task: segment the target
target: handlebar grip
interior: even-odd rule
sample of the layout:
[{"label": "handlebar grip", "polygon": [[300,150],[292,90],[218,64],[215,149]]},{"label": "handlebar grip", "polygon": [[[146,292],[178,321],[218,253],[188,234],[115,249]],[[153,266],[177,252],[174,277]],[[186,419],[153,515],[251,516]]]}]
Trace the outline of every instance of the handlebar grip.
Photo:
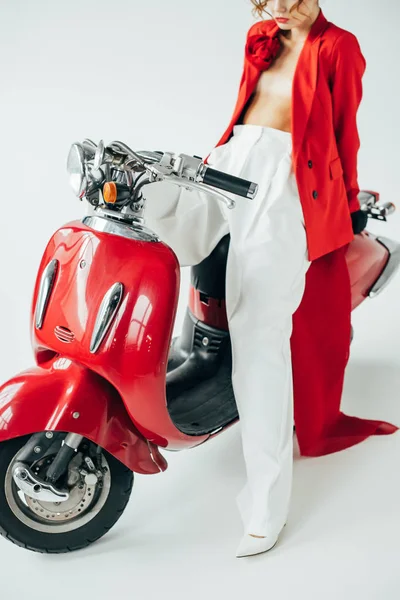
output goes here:
[{"label": "handlebar grip", "polygon": [[208,166],[204,169],[203,176],[203,181],[204,183],[237,195],[250,199],[254,198],[258,188],[258,184],[255,183],[212,168]]}]

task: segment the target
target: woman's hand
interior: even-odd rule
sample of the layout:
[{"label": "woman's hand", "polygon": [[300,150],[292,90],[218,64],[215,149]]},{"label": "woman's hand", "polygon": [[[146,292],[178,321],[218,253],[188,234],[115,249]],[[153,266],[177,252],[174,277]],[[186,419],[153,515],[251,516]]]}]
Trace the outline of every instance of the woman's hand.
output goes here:
[{"label": "woman's hand", "polygon": [[360,210],[355,211],[350,213],[351,219],[352,217],[352,222],[353,230],[354,234],[357,234],[364,230],[367,224],[368,220],[368,216],[366,211],[360,209]]}]

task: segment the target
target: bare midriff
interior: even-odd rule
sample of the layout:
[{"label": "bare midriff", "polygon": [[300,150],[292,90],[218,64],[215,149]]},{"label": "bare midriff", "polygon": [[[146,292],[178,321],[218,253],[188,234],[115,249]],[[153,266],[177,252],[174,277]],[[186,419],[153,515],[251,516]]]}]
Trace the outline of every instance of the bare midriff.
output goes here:
[{"label": "bare midriff", "polygon": [[300,53],[304,44],[292,49],[283,46],[270,67],[261,73],[254,91],[247,102],[236,124],[251,124],[274,128],[289,132],[292,131],[291,115],[292,87],[293,78]]}]

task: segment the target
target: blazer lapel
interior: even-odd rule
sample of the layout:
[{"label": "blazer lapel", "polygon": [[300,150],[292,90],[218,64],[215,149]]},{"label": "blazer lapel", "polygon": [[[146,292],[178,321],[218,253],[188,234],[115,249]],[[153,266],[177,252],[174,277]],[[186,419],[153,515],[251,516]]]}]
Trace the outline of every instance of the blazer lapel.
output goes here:
[{"label": "blazer lapel", "polygon": [[301,148],[306,128],[310,114],[316,88],[318,72],[319,52],[322,40],[322,35],[329,23],[321,10],[310,30],[298,59],[292,83],[292,126],[293,156],[294,162],[297,162],[298,153]]},{"label": "blazer lapel", "polygon": [[319,37],[312,42],[306,41],[299,57],[292,83],[292,103],[291,107],[292,115],[292,126],[293,156],[295,163],[299,152],[302,145],[303,139],[310,114],[317,82],[318,68],[318,57],[321,40]]}]

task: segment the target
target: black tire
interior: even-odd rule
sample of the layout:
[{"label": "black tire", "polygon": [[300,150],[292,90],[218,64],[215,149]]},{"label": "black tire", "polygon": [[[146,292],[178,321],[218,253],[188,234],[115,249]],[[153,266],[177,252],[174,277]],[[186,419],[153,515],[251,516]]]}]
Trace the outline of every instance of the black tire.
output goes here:
[{"label": "black tire", "polygon": [[17,545],[33,551],[44,553],[64,553],[84,548],[92,543],[107,533],[122,515],[130,496],[133,484],[133,472],[106,451],[102,451],[109,467],[111,482],[107,498],[101,509],[90,521],[73,531],[49,533],[39,531],[27,525],[16,516],[11,508],[6,495],[6,476],[9,466],[19,449],[23,447],[30,437],[29,435],[0,443],[0,534]]}]

